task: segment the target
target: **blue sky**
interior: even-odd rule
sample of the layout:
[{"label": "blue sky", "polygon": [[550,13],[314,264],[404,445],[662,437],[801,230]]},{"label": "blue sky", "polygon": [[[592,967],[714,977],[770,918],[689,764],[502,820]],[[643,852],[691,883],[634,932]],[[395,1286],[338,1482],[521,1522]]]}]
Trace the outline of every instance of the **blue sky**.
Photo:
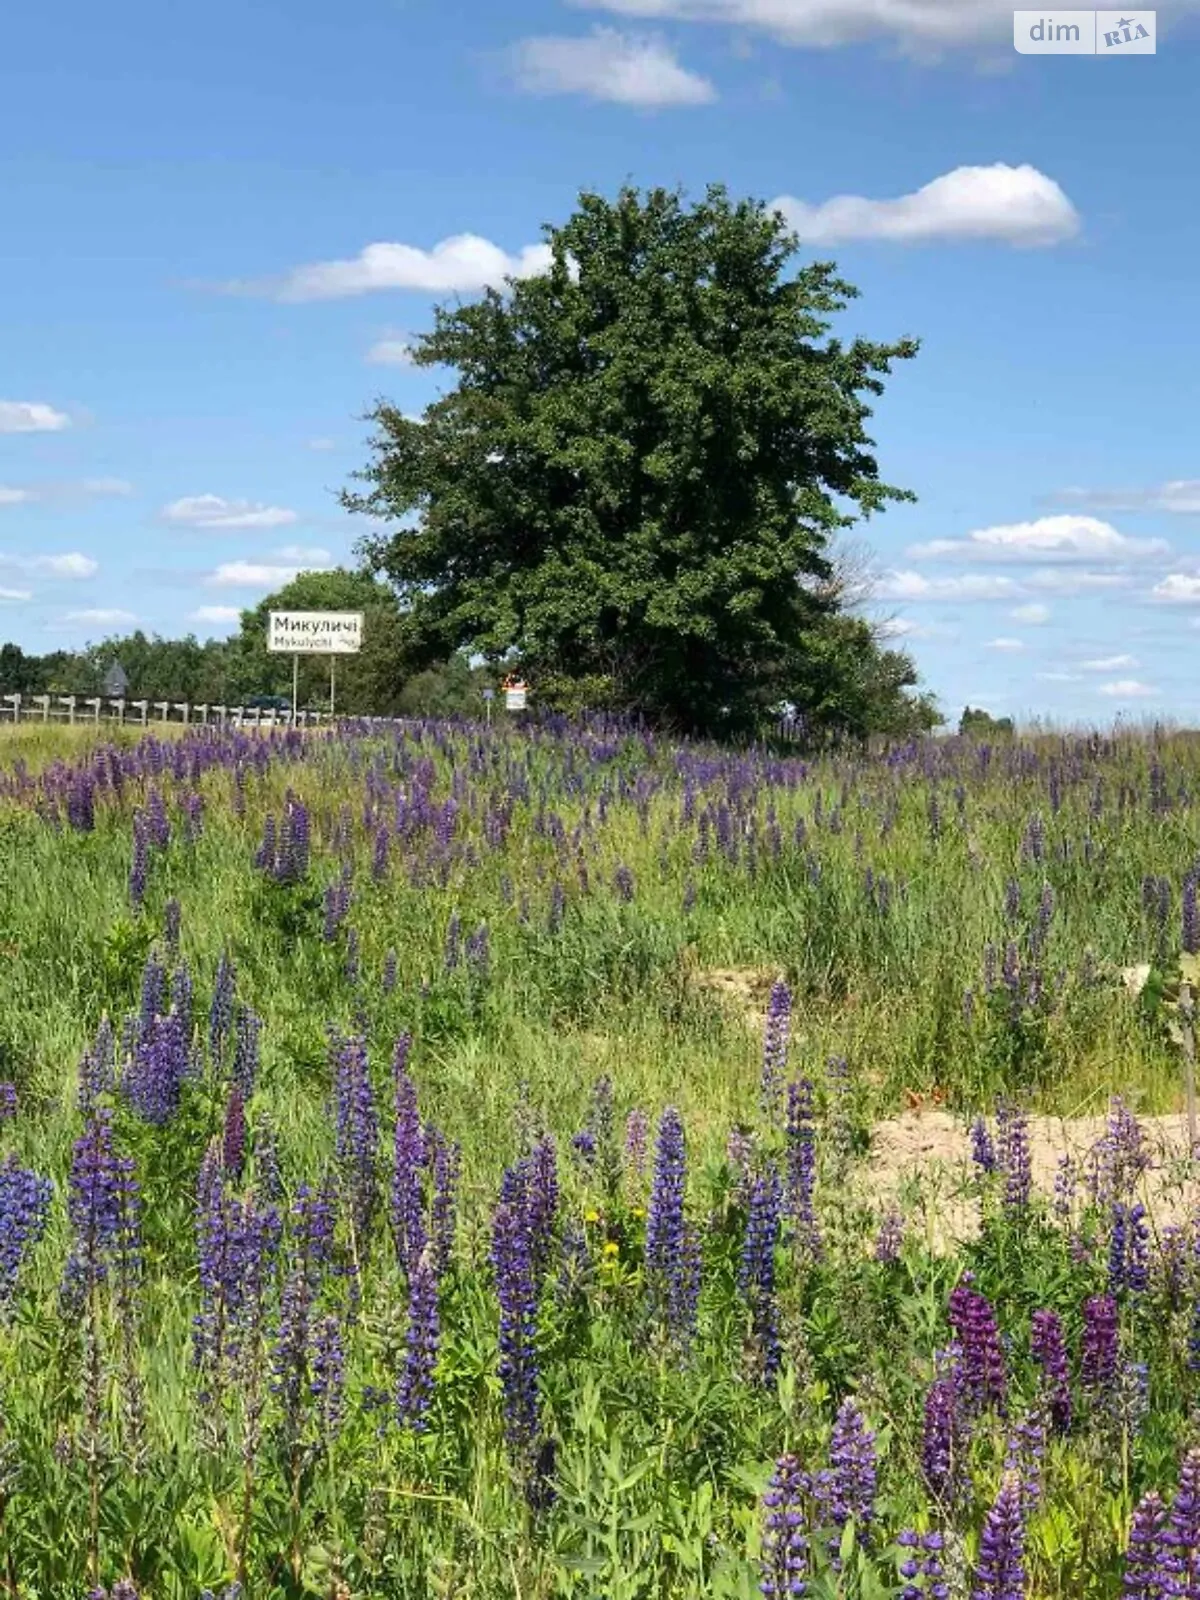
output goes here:
[{"label": "blue sky", "polygon": [[535,263],[542,224],[566,218],[580,189],[680,184],[697,196],[711,180],[784,207],[811,257],[834,260],[861,292],[837,331],[923,340],[919,358],[898,368],[873,422],[884,477],[919,494],[861,529],[873,552],[876,603],[951,713],[968,701],[1002,713],[1089,722],[1155,714],[1200,723],[1200,439],[1197,432],[1200,0],[1158,10],[1158,54],[1118,60],[1014,53],[1011,11],[983,0],[519,0],[509,6],[405,0],[296,0],[190,7],[55,0],[10,10],[0,30],[0,634],[38,652],[141,625],[164,633],[219,633],[297,567],[346,560],[360,531],[334,498],[366,456],[364,412],[378,395],[417,413],[438,380],[403,364],[405,338],[429,326],[431,305]]}]

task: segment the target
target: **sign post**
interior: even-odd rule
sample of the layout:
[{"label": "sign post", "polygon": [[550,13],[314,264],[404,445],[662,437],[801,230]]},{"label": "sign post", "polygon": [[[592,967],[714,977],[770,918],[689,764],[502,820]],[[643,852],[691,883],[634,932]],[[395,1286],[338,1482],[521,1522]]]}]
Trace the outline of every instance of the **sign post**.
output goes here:
[{"label": "sign post", "polygon": [[298,710],[298,663],[301,654],[327,654],[330,658],[330,716],[334,716],[336,689],[335,658],[340,654],[354,654],[360,652],[364,617],[360,612],[272,612],[268,614],[268,650],[273,653],[290,653],[293,658],[292,717],[295,723]]}]

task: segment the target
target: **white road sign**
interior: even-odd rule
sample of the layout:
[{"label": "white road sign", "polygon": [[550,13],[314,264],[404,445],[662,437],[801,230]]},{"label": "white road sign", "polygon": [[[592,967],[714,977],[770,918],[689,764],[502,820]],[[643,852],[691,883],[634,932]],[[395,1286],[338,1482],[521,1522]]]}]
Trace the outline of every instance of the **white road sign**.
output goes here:
[{"label": "white road sign", "polygon": [[363,614],[356,612],[273,612],[269,612],[268,651],[282,653],[344,654],[360,652],[362,643]]}]

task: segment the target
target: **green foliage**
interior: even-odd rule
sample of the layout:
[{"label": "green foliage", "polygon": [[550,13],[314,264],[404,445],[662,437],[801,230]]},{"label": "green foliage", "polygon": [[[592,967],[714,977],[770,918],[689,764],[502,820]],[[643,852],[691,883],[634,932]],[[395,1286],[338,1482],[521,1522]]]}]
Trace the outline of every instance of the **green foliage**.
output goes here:
[{"label": "green foliage", "polygon": [[1013,720],[1008,717],[997,718],[982,709],[966,706],[960,719],[958,731],[960,735],[981,738],[1011,737],[1014,732]]},{"label": "green foliage", "polygon": [[627,708],[679,729],[762,730],[789,703],[816,724],[858,733],[928,727],[931,705],[906,696],[916,677],[907,656],[878,649],[868,627],[843,615],[831,562],[833,536],[892,500],[912,497],[882,484],[864,425],[892,362],[914,356],[916,343],[825,340],[829,321],[857,292],[823,263],[786,275],[797,246],[780,216],[714,187],[690,210],[672,192],[623,190],[614,203],[586,192],[564,226],[547,230],[553,266],[470,305],[437,311],[434,330],[414,343],[415,363],[456,369],[459,384],[416,420],[381,402],[366,495],[345,494],[346,507],[392,524],[362,541],[367,560],[395,583],[405,605],[403,628],[415,658],[437,659],[467,646],[495,663],[519,664],[545,705]]}]

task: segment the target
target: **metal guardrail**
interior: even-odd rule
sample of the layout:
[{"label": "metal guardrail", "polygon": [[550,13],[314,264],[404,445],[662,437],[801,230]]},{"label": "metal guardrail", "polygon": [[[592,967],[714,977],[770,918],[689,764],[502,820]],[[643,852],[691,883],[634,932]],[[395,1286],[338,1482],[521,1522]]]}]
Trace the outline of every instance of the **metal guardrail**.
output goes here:
[{"label": "metal guardrail", "polygon": [[0,694],[0,720],[15,724],[28,721],[53,722],[74,725],[109,723],[145,727],[155,724],[200,725],[263,728],[312,726],[331,721],[328,711],[281,711],[219,704],[137,700],[92,696]]}]

